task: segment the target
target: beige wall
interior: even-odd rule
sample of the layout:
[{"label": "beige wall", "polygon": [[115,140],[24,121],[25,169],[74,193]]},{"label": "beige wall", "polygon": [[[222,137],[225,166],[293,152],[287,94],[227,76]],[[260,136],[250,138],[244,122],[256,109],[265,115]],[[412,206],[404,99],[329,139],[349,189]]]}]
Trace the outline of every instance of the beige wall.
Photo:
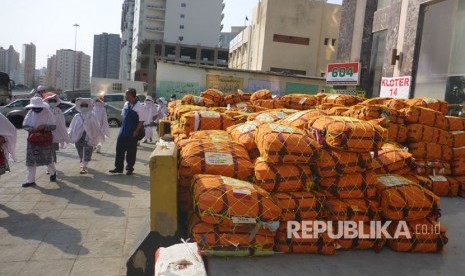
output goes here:
[{"label": "beige wall", "polygon": [[[243,33],[239,34],[236,38],[236,45],[230,48],[230,67],[232,68],[268,71],[273,67],[294,70],[306,71],[306,75],[320,77],[322,72],[325,72],[327,63],[335,61],[337,45],[332,46],[331,41],[339,37],[340,6],[319,1],[297,0],[286,1],[276,0],[263,0],[254,8],[252,25]],[[311,39],[309,45],[304,45],[279,42],[274,42],[273,38],[275,34],[287,36],[303,37]],[[324,38],[329,38],[329,45],[324,45]],[[246,56],[242,57],[240,51],[244,52],[244,47]],[[245,39],[238,39],[243,36]]]}]

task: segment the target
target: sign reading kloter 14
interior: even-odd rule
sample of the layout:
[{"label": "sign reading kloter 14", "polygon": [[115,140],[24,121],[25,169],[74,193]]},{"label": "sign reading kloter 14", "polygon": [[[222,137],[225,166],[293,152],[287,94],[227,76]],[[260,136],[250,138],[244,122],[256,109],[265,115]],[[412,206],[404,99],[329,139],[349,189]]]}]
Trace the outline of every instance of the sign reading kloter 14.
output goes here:
[{"label": "sign reading kloter 14", "polygon": [[329,85],[359,85],[359,76],[360,63],[356,62],[351,63],[338,63],[328,64],[327,68],[326,79],[326,83]]},{"label": "sign reading kloter 14", "polygon": [[410,88],[411,80],[411,76],[403,76],[405,77],[401,77],[387,78],[383,77],[381,81],[380,96],[380,97],[399,98],[408,99],[409,97]]}]

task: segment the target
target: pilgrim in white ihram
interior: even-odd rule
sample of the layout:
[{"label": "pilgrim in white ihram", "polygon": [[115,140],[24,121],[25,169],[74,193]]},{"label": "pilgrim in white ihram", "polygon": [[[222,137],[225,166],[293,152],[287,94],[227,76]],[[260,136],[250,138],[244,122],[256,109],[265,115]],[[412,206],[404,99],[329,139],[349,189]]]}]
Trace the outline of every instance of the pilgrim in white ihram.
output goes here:
[{"label": "pilgrim in white ihram", "polygon": [[17,132],[16,128],[12,125],[10,121],[0,113],[0,176],[6,172],[6,171],[10,171],[8,160],[15,161],[15,149],[17,136]]},{"label": "pilgrim in white ihram", "polygon": [[[109,138],[110,138],[110,132],[106,110],[104,100],[102,97],[99,97],[95,99],[94,104],[93,113],[97,119],[100,126],[101,130],[104,134],[105,140]],[[99,153],[101,152],[102,140],[96,147],[96,152]]]}]

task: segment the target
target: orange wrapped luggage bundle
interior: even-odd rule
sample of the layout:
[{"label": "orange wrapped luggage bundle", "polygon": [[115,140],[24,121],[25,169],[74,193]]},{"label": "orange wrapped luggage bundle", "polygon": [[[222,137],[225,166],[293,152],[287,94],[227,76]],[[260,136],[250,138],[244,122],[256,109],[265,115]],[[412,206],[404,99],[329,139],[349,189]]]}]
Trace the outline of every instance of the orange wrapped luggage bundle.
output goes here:
[{"label": "orange wrapped luggage bundle", "polygon": [[250,114],[247,119],[247,120],[251,121],[270,122],[275,122],[284,119],[288,116],[297,112],[296,110],[286,109],[278,109],[274,110],[268,110],[256,113]]},{"label": "orange wrapped luggage bundle", "polygon": [[[358,234],[361,238],[357,237],[352,239],[337,239],[336,242],[340,249],[345,250],[357,249],[358,250],[369,249],[373,249],[377,252],[379,252],[386,242],[386,237],[376,229],[376,225],[377,221],[372,221],[368,222],[363,222],[363,224],[357,223],[356,229]],[[338,232],[343,230],[338,228],[344,226],[334,221],[333,229],[336,228]],[[377,235],[381,236],[378,239]]]},{"label": "orange wrapped luggage bundle", "polygon": [[323,99],[322,103],[328,103],[337,104],[345,106],[352,106],[362,102],[363,100],[360,98],[356,96],[341,94],[332,94],[334,95],[329,95]]},{"label": "orange wrapped luggage bundle", "polygon": [[258,128],[263,123],[258,121],[247,121],[247,122],[229,127],[227,130],[228,136],[231,141],[244,145],[246,149],[249,153],[249,156],[253,159],[259,156],[258,148],[254,139],[254,135]]},{"label": "orange wrapped luggage bundle", "polygon": [[456,197],[458,194],[459,186],[459,182],[452,177],[448,176],[443,176],[439,175],[435,176],[432,175],[428,176],[428,182],[426,183],[426,187],[436,195],[440,197]]},{"label": "orange wrapped luggage bundle", "polygon": [[451,165],[451,171],[454,176],[465,175],[465,158],[461,157],[463,158],[459,158],[452,160]]},{"label": "orange wrapped luggage bundle", "polygon": [[441,113],[437,111],[430,109],[422,107],[416,106],[411,106],[401,110],[404,114],[404,118],[406,123],[413,124],[417,123],[446,130],[447,128],[447,124],[445,116]]},{"label": "orange wrapped luggage bundle", "polygon": [[445,162],[438,160],[427,160],[415,159],[414,162],[414,167],[415,167],[414,171],[416,174],[423,175],[451,175],[452,173],[451,168],[451,164],[447,162]]},{"label": "orange wrapped luggage bundle", "polygon": [[318,189],[329,198],[348,199],[373,198],[376,196],[376,192],[377,176],[373,171],[362,172],[364,173],[348,174],[340,176],[326,178],[318,178],[316,182]]},{"label": "orange wrapped luggage bundle", "polygon": [[450,133],[451,145],[453,147],[461,147],[465,146],[465,131],[452,131],[448,133]]},{"label": "orange wrapped luggage bundle", "polygon": [[382,148],[378,153],[377,157],[373,157],[373,167],[378,174],[385,174],[397,172],[410,172],[414,168],[412,154],[404,150],[404,149],[391,144],[385,144]]},{"label": "orange wrapped luggage bundle", "polygon": [[238,123],[234,119],[226,115],[222,114],[218,112],[208,111],[193,111],[187,113],[183,115],[180,121],[182,130],[185,134],[189,135],[193,132],[201,130],[225,130],[229,127]]},{"label": "orange wrapped luggage bundle", "polygon": [[174,115],[174,111],[176,107],[182,105],[182,100],[174,100],[176,101],[172,101],[168,103],[168,112],[170,116],[170,117]]},{"label": "orange wrapped luggage bundle", "polygon": [[368,105],[370,106],[365,106],[358,109],[352,109],[348,111],[346,115],[355,118],[362,120],[367,121],[384,118],[389,122],[403,124],[404,121],[401,113],[394,109],[385,106],[379,105]]},{"label": "orange wrapped luggage bundle", "polygon": [[195,212],[200,219],[204,222],[212,224],[218,224],[233,225],[239,223],[255,223],[280,221],[281,209],[274,202],[266,191],[259,187],[250,183],[232,178],[216,175],[195,175],[192,182],[192,190]]},{"label": "orange wrapped luggage bundle", "polygon": [[232,225],[214,224],[210,224],[203,222],[194,215],[190,217],[189,230],[190,235],[202,250],[216,250],[227,251],[248,250],[273,251],[275,234],[268,229],[256,224],[238,224]]},{"label": "orange wrapped luggage bundle", "polygon": [[308,129],[308,125],[310,120],[315,118],[319,116],[326,116],[327,112],[324,110],[318,110],[314,109],[316,110],[310,110],[300,111],[290,115],[279,121],[278,122],[278,123],[291,126],[296,127],[300,129]]},{"label": "orange wrapped luggage bundle", "polygon": [[215,103],[209,99],[203,97],[192,95],[185,95],[182,99],[182,104],[188,105],[186,104],[193,105],[208,107],[212,107],[215,106]]},{"label": "orange wrapped luggage bundle", "polygon": [[235,93],[227,95],[224,96],[224,104],[226,105],[230,104],[231,105],[235,104],[242,103],[250,102],[250,99],[252,94],[248,93],[244,93],[242,92],[240,93]]},{"label": "orange wrapped luggage bundle", "polygon": [[465,158],[465,145],[464,147],[452,148],[452,158],[451,158],[452,160],[456,159]]},{"label": "orange wrapped luggage bundle", "polygon": [[347,107],[341,104],[329,103],[324,103],[322,104],[321,104],[316,108],[320,110],[325,110],[327,111],[333,108],[338,107]]},{"label": "orange wrapped luggage bundle", "polygon": [[309,237],[305,237],[303,231],[297,231],[297,235],[292,235],[291,238],[288,238],[288,227],[287,223],[281,223],[279,228],[276,234],[275,245],[275,250],[279,252],[288,253],[309,253],[314,254],[333,255],[336,250],[336,243],[334,239],[331,239],[327,233],[319,234],[314,236],[312,232],[308,233]]},{"label": "orange wrapped luggage bundle", "polygon": [[255,134],[255,140],[261,156],[265,162],[276,163],[310,163],[314,162],[318,159],[320,146],[312,139],[309,136],[306,131],[289,126],[273,123],[267,123],[260,126]]},{"label": "orange wrapped luggage bundle", "polygon": [[337,106],[327,110],[328,117],[329,116],[346,116],[345,114],[349,109],[349,107],[343,106]]},{"label": "orange wrapped luggage bundle", "polygon": [[426,142],[439,144],[448,146],[450,147],[452,143],[450,133],[445,130],[429,126],[422,124],[407,124],[408,132],[408,142]]},{"label": "orange wrapped luggage bundle", "polygon": [[[425,218],[407,222],[408,235],[400,235],[397,239],[388,239],[387,245],[393,250],[399,252],[433,253],[442,251],[445,244],[447,244],[448,240],[446,236],[446,230],[440,223],[433,219]],[[388,228],[388,232],[393,238],[399,226],[398,224],[406,222],[393,222]],[[403,226],[402,230],[407,230]]]},{"label": "orange wrapped luggage bundle", "polygon": [[391,100],[386,100],[384,104],[385,105],[390,108],[397,110],[400,110],[405,108],[409,106],[405,103],[405,100],[401,99],[389,99]]},{"label": "orange wrapped luggage bundle", "polygon": [[375,98],[367,99],[360,103],[360,104],[364,106],[381,105],[386,105],[386,102],[389,100],[391,100],[391,98],[383,98],[377,97]]},{"label": "orange wrapped luggage bundle", "polygon": [[268,99],[264,100],[257,100],[253,101],[253,105],[255,106],[259,106],[268,109],[276,109],[283,108],[285,107],[283,102],[278,99]]},{"label": "orange wrapped luggage bundle", "polygon": [[255,184],[269,192],[283,192],[304,191],[308,191],[313,188],[314,184],[311,171],[310,165],[306,164],[274,164],[265,162],[260,156],[255,162]]},{"label": "orange wrapped luggage bundle", "polygon": [[197,106],[193,105],[179,105],[174,108],[173,118],[176,120],[180,120],[184,114],[185,114],[192,111],[206,111],[206,107]]},{"label": "orange wrapped luggage bundle", "polygon": [[379,205],[377,200],[365,199],[327,199],[325,202],[325,211],[326,209],[328,219],[332,221],[352,221],[359,222],[378,221],[380,220]]},{"label": "orange wrapped luggage bundle", "polygon": [[465,119],[461,117],[449,116],[445,116],[446,120],[446,124],[448,132],[449,131],[463,131],[465,128]]},{"label": "orange wrapped luggage bundle", "polygon": [[177,186],[177,190],[178,204],[178,208],[181,212],[188,213],[193,211],[193,204],[192,195],[190,187]]},{"label": "orange wrapped luggage bundle", "polygon": [[447,102],[432,98],[426,97],[418,97],[420,98],[415,98],[406,100],[406,104],[410,105],[411,106],[419,106],[435,110],[445,115],[448,113],[448,104]]},{"label": "orange wrapped luggage bundle", "polygon": [[380,175],[378,178],[377,192],[381,208],[382,218],[389,220],[405,220],[409,221],[427,217],[438,218],[440,217],[439,203],[439,198],[430,191],[399,175]]},{"label": "orange wrapped luggage bundle", "polygon": [[228,141],[228,134],[226,131],[222,130],[200,130],[202,131],[197,131],[192,133],[190,137],[190,139],[208,139],[212,141]]},{"label": "orange wrapped luggage bundle", "polygon": [[325,199],[324,196],[310,192],[303,191],[301,192],[275,193],[271,195],[274,201],[282,210],[281,220],[284,221],[317,220],[325,217],[324,206]]},{"label": "orange wrapped luggage bundle", "polygon": [[253,165],[250,160],[248,153],[243,145],[237,143],[226,141],[214,141],[202,139],[198,140],[193,140],[182,148],[181,153],[181,158],[178,171],[180,180],[179,184],[183,186],[190,185],[192,177],[196,174],[208,174],[228,176],[243,180],[247,180],[253,176]]},{"label": "orange wrapped luggage bundle", "polygon": [[324,102],[322,101],[330,94],[322,93],[318,93],[314,96],[316,97],[318,101],[318,105],[320,105]]},{"label": "orange wrapped luggage bundle", "polygon": [[358,152],[377,151],[383,144],[387,136],[387,131],[383,128],[370,122],[368,122],[353,118],[337,116],[321,116],[312,120],[309,124],[311,133],[316,141],[321,145],[326,145],[333,148],[349,151]]},{"label": "orange wrapped luggage bundle", "polygon": [[249,101],[254,102],[258,100],[267,100],[272,99],[272,95],[270,90],[264,89],[262,90],[260,90],[253,93],[252,94]]},{"label": "orange wrapped luggage bundle", "polygon": [[216,89],[208,89],[200,93],[200,97],[202,97],[208,99],[214,103],[214,106],[221,106],[223,105],[224,97],[224,93]]},{"label": "orange wrapped luggage bundle", "polygon": [[279,101],[283,102],[285,108],[293,109],[298,110],[307,110],[313,108],[318,105],[318,101],[317,97],[313,95],[301,94],[290,94],[281,97]]},{"label": "orange wrapped luggage bundle", "polygon": [[405,143],[407,141],[408,129],[405,125],[396,124],[392,123],[390,123],[385,127],[388,131],[388,140],[391,141],[401,144]]},{"label": "orange wrapped luggage bundle", "polygon": [[350,174],[361,173],[372,168],[372,158],[369,152],[360,153],[337,150],[329,148],[322,148],[320,151],[320,157],[317,161],[313,167],[315,174],[321,177],[328,177],[341,176],[346,174]]},{"label": "orange wrapped luggage bundle", "polygon": [[417,159],[434,160],[451,161],[453,154],[452,148],[449,147],[449,146],[432,143],[419,142],[417,143],[412,143],[408,145],[409,152]]}]

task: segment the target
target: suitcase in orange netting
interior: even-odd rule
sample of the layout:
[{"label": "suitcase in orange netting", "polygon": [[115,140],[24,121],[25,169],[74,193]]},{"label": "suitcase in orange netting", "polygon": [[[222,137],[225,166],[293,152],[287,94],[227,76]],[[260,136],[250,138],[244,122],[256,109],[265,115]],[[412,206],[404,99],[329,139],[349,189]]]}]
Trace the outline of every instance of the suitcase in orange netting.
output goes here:
[{"label": "suitcase in orange netting", "polygon": [[260,156],[255,162],[255,184],[269,192],[282,192],[305,191],[310,191],[314,186],[314,184],[310,165],[306,164],[274,164],[265,162]]},{"label": "suitcase in orange netting", "polygon": [[461,157],[462,158],[459,158],[452,160],[451,165],[451,171],[454,176],[456,176],[465,175],[465,158]]},{"label": "suitcase in orange netting", "polygon": [[410,105],[411,106],[419,106],[435,110],[445,115],[448,113],[448,104],[447,102],[436,99],[425,97],[418,97],[420,98],[415,98],[406,100],[406,104]]},{"label": "suitcase in orange netting", "polygon": [[448,146],[452,146],[451,134],[445,130],[425,125],[419,124],[410,124],[407,126],[408,130],[408,142],[426,142],[439,144]]},{"label": "suitcase in orange netting", "polygon": [[[407,252],[430,253],[440,252],[448,241],[446,234],[446,230],[440,223],[433,219],[426,218],[407,222],[408,235],[401,235],[397,238],[388,240],[387,245],[393,250],[399,252]],[[389,234],[394,237],[398,228],[398,224],[403,222],[395,222],[388,227]]]},{"label": "suitcase in orange netting", "polygon": [[321,177],[328,177],[341,176],[347,174],[361,173],[366,171],[372,169],[372,158],[371,154],[367,152],[361,153],[345,151],[328,148],[327,147],[320,150],[320,157],[317,161],[313,167],[315,174]]},{"label": "suitcase in orange netting", "polygon": [[373,158],[373,168],[377,174],[385,174],[402,171],[407,173],[414,168],[413,162],[413,158],[412,154],[397,146],[390,144],[385,144],[381,150],[379,151],[377,156]]},{"label": "suitcase in orange netting", "polygon": [[214,141],[201,139],[199,140],[193,140],[181,149],[179,171],[178,171],[180,180],[179,184],[182,186],[190,186],[192,177],[196,174],[210,174],[227,176],[243,180],[249,180],[253,175],[253,165],[250,159],[247,151],[243,145],[237,143],[226,141]]},{"label": "suitcase in orange netting", "polygon": [[327,199],[325,203],[325,210],[326,210],[328,219],[332,221],[353,221],[358,222],[362,221],[365,222],[372,221],[376,221],[380,220],[379,204],[377,200],[369,199]]},{"label": "suitcase in orange netting", "polygon": [[189,135],[193,132],[201,130],[225,130],[229,127],[238,123],[232,118],[228,116],[218,112],[208,111],[192,111],[194,112],[189,112],[183,115],[181,119],[181,127],[186,135]]},{"label": "suitcase in orange netting", "polygon": [[318,159],[320,146],[312,139],[310,137],[306,131],[289,126],[273,123],[267,123],[260,126],[255,134],[255,139],[262,158],[265,162],[276,163],[310,163],[314,162]]},{"label": "suitcase in orange netting", "polygon": [[268,99],[264,100],[257,100],[253,101],[253,105],[262,107],[268,109],[276,109],[283,108],[285,107],[284,102],[283,102],[279,99]]},{"label": "suitcase in orange netting", "polygon": [[427,108],[416,106],[410,106],[400,111],[404,113],[406,123],[413,124],[417,123],[446,130],[447,128],[447,121],[444,115],[437,111]]},{"label": "suitcase in orange netting", "polygon": [[362,102],[363,100],[360,98],[356,96],[341,94],[332,94],[334,95],[330,95],[326,96],[323,100],[323,103],[337,104],[347,106],[352,106]]},{"label": "suitcase in orange netting", "polygon": [[334,239],[331,239],[327,233],[319,234],[314,236],[311,232],[306,236],[300,232],[296,235],[288,235],[288,227],[286,223],[281,223],[280,227],[276,234],[275,245],[275,250],[279,252],[288,253],[309,253],[314,254],[333,255],[336,250],[336,243]]},{"label": "suitcase in orange netting", "polygon": [[262,89],[264,90],[260,90],[253,93],[252,94],[250,98],[250,101],[253,102],[259,100],[267,100],[272,99],[272,96],[271,91],[270,91],[266,89]]},{"label": "suitcase in orange netting", "polygon": [[215,103],[211,100],[207,98],[202,97],[193,95],[185,95],[182,99],[182,104],[187,105],[194,105],[207,107],[211,107],[215,106]]},{"label": "suitcase in orange netting", "polygon": [[408,132],[408,128],[404,125],[389,123],[386,127],[388,131],[388,140],[391,141],[401,144],[405,143],[407,140]]},{"label": "suitcase in orange netting", "polygon": [[401,176],[395,175],[380,175],[378,178],[377,193],[381,208],[382,217],[387,220],[404,220],[409,221],[429,217],[436,218],[440,217],[439,202],[439,198],[430,191]]},{"label": "suitcase in orange netting", "polygon": [[227,177],[216,175],[195,175],[192,182],[192,192],[194,200],[194,207],[196,215],[204,222],[214,224],[234,225],[238,223],[251,223],[256,224],[262,222],[271,222],[280,221],[281,215],[281,210],[272,199],[268,192],[257,186],[247,182]]},{"label": "suitcase in orange netting", "polygon": [[368,171],[363,173],[349,174],[339,176],[327,178],[318,178],[316,182],[318,189],[329,198],[350,199],[374,198],[376,194],[377,175],[372,171]]},{"label": "suitcase in orange netting", "polygon": [[268,110],[251,114],[248,116],[247,120],[250,121],[271,122],[275,122],[284,119],[288,116],[297,112],[296,110],[286,109],[277,109],[275,110]]},{"label": "suitcase in orange netting", "polygon": [[465,146],[465,131],[452,131],[450,132],[451,146],[454,147],[461,147]]},{"label": "suitcase in orange netting", "polygon": [[222,106],[224,101],[224,93],[216,89],[207,89],[207,90],[200,93],[200,97],[202,97],[208,99],[214,103],[214,106]]},{"label": "suitcase in orange netting", "polygon": [[282,221],[316,220],[325,218],[325,214],[324,207],[325,197],[320,194],[312,192],[288,192],[286,193],[276,193],[272,194],[272,198],[277,205],[281,208],[282,212]]},{"label": "suitcase in orange netting", "polygon": [[202,250],[216,250],[225,251],[250,250],[273,251],[275,233],[274,233],[258,224],[234,224],[236,225],[209,224],[202,221],[194,215],[192,215],[189,224],[189,231],[190,235]]},{"label": "suitcase in orange netting", "polygon": [[283,119],[279,121],[278,122],[278,123],[291,126],[296,127],[300,129],[308,129],[308,125],[310,120],[315,118],[319,116],[324,116],[328,113],[324,110],[317,110],[315,109],[313,110],[300,111],[290,115]]},{"label": "suitcase in orange netting", "polygon": [[284,103],[284,107],[286,108],[298,110],[307,110],[313,108],[318,105],[318,101],[317,97],[313,95],[301,94],[290,94],[281,97],[280,100]]},{"label": "suitcase in orange netting", "polygon": [[415,173],[421,175],[450,175],[452,174],[451,165],[449,162],[445,162],[440,160],[427,160],[415,159],[414,164],[415,169],[414,170]]},{"label": "suitcase in orange netting", "polygon": [[254,139],[254,135],[258,128],[263,123],[258,121],[247,121],[247,122],[229,127],[227,130],[228,136],[231,141],[244,145],[248,152],[252,161],[260,155],[255,141]]},{"label": "suitcase in orange netting", "polygon": [[453,155],[452,150],[449,146],[432,143],[419,142],[417,143],[412,143],[408,145],[409,152],[417,159],[435,160],[450,161]]},{"label": "suitcase in orange netting", "polygon": [[359,109],[351,110],[348,112],[347,116],[363,120],[368,121],[376,119],[385,118],[389,122],[400,124],[403,124],[404,121],[402,113],[394,109],[385,106],[379,105],[368,105],[370,106],[365,106]]},{"label": "suitcase in orange netting", "polygon": [[313,137],[319,144],[346,151],[361,152],[377,151],[383,144],[387,137],[387,131],[378,125],[365,121],[353,118],[337,116],[321,116],[312,120],[309,124],[311,133]]},{"label": "suitcase in orange netting", "polygon": [[449,116],[445,116],[447,129],[445,130],[452,131],[463,131],[465,128],[465,119],[461,117]]},{"label": "suitcase in orange netting", "polygon": [[222,130],[203,130],[201,131],[197,131],[191,134],[190,138],[193,139],[208,139],[212,141],[228,141],[228,134],[226,131]]},{"label": "suitcase in orange netting", "polygon": [[[342,238],[336,240],[337,245],[344,250],[358,249],[359,250],[368,249],[372,249],[376,251],[374,252],[379,252],[386,242],[386,236],[378,230],[376,225],[377,221],[372,221],[370,222],[365,222],[362,224],[357,224],[356,228],[358,235],[356,238],[350,239],[346,239]],[[338,233],[342,233],[344,226],[339,222],[334,222],[333,228],[337,229]],[[340,230],[338,229],[343,228]]]},{"label": "suitcase in orange netting", "polygon": [[224,104],[226,105],[231,104],[229,105],[234,105],[240,103],[244,103],[249,102],[252,94],[248,93],[235,93],[233,94],[225,95],[224,98]]}]

